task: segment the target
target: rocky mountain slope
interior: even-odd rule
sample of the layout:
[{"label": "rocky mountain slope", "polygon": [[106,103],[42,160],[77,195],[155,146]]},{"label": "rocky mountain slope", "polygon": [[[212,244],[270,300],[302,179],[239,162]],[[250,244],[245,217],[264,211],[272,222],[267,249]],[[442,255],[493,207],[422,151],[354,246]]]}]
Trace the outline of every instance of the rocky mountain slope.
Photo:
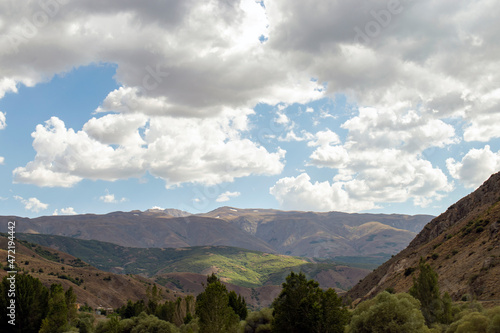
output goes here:
[{"label": "rocky mountain slope", "polygon": [[7,220],[17,220],[16,232],[59,235],[83,239],[92,239],[109,242],[124,246],[149,248],[184,247],[212,245],[220,245],[244,248],[252,250],[298,256],[334,258],[340,256],[378,256],[378,260],[389,257],[403,249],[432,217],[427,215],[348,214],[336,212],[322,213],[250,209],[239,209],[228,207],[222,207],[206,214],[192,215],[182,211],[153,209],[146,211],[118,212],[102,215],[48,216],[31,219],[27,218],[4,216],[0,217],[0,231],[6,232]]},{"label": "rocky mountain slope", "polygon": [[465,295],[469,295],[483,301],[500,299],[500,238],[499,234],[500,226],[500,172],[493,175],[481,186],[477,190],[450,206],[448,210],[428,223],[424,228],[405,249],[371,273],[347,293],[353,299],[360,299],[373,296],[385,289],[390,287],[394,288],[397,292],[408,291],[412,284],[413,276],[419,273],[416,269],[421,257],[425,259],[439,275],[439,284],[442,292],[446,291],[456,300],[460,299]]}]

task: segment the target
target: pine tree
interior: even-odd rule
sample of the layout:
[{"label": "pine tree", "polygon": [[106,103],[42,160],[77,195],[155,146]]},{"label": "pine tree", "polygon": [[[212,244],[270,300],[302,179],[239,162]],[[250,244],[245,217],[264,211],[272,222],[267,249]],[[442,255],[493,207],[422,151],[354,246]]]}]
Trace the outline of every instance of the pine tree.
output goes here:
[{"label": "pine tree", "polygon": [[248,314],[248,312],[245,299],[239,295],[237,295],[234,291],[230,291],[228,295],[229,306],[232,308],[235,313],[239,316],[240,320],[245,320]]},{"label": "pine tree", "polygon": [[48,303],[48,315],[42,322],[40,333],[56,333],[63,332],[69,327],[68,322],[68,308],[67,308],[64,290],[60,284],[52,284],[50,291],[50,295]]},{"label": "pine tree", "polygon": [[78,317],[78,312],[76,305],[76,295],[73,291],[73,287],[70,287],[65,293],[65,300],[67,307],[68,310],[67,315],[67,319],[70,324],[74,323]]},{"label": "pine tree", "polygon": [[432,268],[432,267],[421,258],[419,264],[420,273],[417,279],[414,276],[414,285],[409,289],[409,294],[419,300],[421,304],[421,310],[427,325],[440,321],[443,317],[444,307],[443,301],[441,300],[438,282],[438,275]]},{"label": "pine tree", "polygon": [[[14,327],[7,322],[8,318],[1,318],[0,331],[4,332],[25,332],[30,333],[39,331],[43,319],[47,314],[48,298],[49,292],[47,288],[43,286],[39,279],[33,277],[27,274],[20,274],[16,276],[16,324]],[[0,305],[3,309],[7,309],[7,302],[10,302],[7,293],[9,289],[9,283],[6,276],[0,284]]]},{"label": "pine tree", "polygon": [[342,332],[349,319],[349,314],[346,308],[341,305],[341,301],[338,297],[334,290],[330,289],[325,292],[319,288],[319,284],[313,280],[307,280],[303,273],[297,274],[292,272],[287,277],[280,295],[274,300],[272,305],[274,309],[273,314],[274,318],[273,323],[273,332],[293,333],[322,332],[320,333]]},{"label": "pine tree", "polygon": [[231,333],[236,330],[239,322],[239,317],[229,305],[229,298],[227,289],[213,273],[212,275],[207,278],[207,284],[204,291],[197,296],[196,307],[196,314],[199,318],[200,330],[203,333]]}]

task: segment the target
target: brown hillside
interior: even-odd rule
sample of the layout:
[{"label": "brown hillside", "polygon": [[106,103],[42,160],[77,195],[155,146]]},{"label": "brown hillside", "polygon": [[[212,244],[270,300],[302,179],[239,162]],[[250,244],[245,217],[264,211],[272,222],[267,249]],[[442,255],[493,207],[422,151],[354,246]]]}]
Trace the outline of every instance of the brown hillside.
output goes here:
[{"label": "brown hillside", "polygon": [[482,301],[495,300],[500,300],[500,244],[499,240],[500,220],[500,172],[493,175],[481,186],[475,191],[451,206],[447,211],[431,221],[424,228],[405,249],[371,273],[346,294],[353,299],[360,299],[373,296],[385,289],[391,287],[398,292],[407,292],[413,283],[413,275],[418,274],[416,270],[420,258],[423,257],[439,275],[439,284],[442,292],[448,291],[455,300],[460,299],[463,295],[468,294]]},{"label": "brown hillside", "polygon": [[[28,273],[42,282],[47,287],[54,283],[62,285],[65,290],[72,286],[77,297],[77,303],[86,304],[94,308],[101,306],[116,308],[125,304],[129,298],[134,301],[147,298],[146,291],[148,286],[152,285],[154,281],[139,276],[119,275],[99,270],[66,253],[40,246],[41,249],[54,258],[54,260],[49,260],[41,256],[34,251],[16,240],[16,250],[15,261],[18,266],[18,274]],[[6,267],[8,239],[0,235],[0,252],[1,264]],[[174,300],[177,295],[162,287],[165,299]],[[0,279],[7,275],[7,271],[0,269]],[[72,279],[60,278],[63,274]],[[83,279],[83,284],[78,282]]]}]

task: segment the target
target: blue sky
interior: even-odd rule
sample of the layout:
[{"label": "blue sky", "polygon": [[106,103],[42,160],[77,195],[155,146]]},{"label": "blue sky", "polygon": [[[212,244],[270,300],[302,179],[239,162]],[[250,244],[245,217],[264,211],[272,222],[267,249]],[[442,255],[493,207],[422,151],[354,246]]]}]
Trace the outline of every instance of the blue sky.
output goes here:
[{"label": "blue sky", "polygon": [[350,2],[332,1],[322,7],[319,2],[243,1],[234,4],[172,1],[137,4],[112,1],[106,4],[54,0],[49,7],[34,3],[22,7],[15,2],[3,2],[0,7],[10,6],[11,16],[0,16],[0,174],[0,214],[26,216],[144,210],[154,207],[183,209],[194,213],[205,212],[224,205],[244,208],[421,214],[438,214],[500,170],[500,78],[496,21],[490,16],[492,4],[484,0],[470,5],[399,2]]}]

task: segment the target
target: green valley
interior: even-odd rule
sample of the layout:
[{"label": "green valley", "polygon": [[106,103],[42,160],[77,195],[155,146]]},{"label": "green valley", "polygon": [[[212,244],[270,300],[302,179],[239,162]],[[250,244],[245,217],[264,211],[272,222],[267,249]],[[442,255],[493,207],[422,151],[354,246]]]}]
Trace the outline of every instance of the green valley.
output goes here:
[{"label": "green valley", "polygon": [[23,240],[25,245],[37,251],[38,244],[65,252],[81,259],[99,269],[120,274],[140,274],[147,277],[160,276],[167,273],[186,272],[208,275],[214,271],[224,281],[238,286],[252,288],[267,285],[279,285],[290,271],[303,271],[313,278],[320,274],[332,276],[343,276],[342,280],[337,278],[334,284],[338,289],[346,290],[353,286],[358,280],[368,273],[368,269],[349,267],[338,264],[331,260],[314,261],[308,258],[287,256],[224,246],[202,246],[183,248],[139,248],[125,247],[110,243],[92,240],[84,240],[61,236],[34,234],[18,234],[18,239]]}]

